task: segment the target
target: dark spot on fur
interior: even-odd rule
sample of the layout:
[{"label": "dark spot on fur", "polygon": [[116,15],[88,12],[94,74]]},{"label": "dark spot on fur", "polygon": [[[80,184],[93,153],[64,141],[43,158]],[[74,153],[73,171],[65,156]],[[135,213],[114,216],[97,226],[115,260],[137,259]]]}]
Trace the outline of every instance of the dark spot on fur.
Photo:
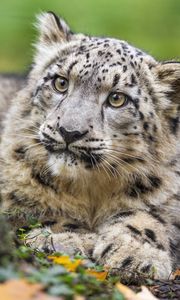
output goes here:
[{"label": "dark spot on fur", "polygon": [[141,178],[137,178],[135,181],[134,185],[129,187],[128,192],[127,192],[129,196],[134,197],[138,197],[138,195],[145,194],[153,191],[160,187],[161,183],[162,183],[160,178],[157,177],[152,175],[150,175],[148,176],[149,182],[148,184],[143,182]]},{"label": "dark spot on fur", "polygon": [[149,126],[148,122],[144,122],[143,126],[144,130],[148,130]]},{"label": "dark spot on fur", "polygon": [[75,230],[80,228],[80,224],[73,224],[69,223],[71,224],[64,224],[63,226],[66,230],[71,231]]},{"label": "dark spot on fur", "polygon": [[141,235],[141,232],[137,229],[134,227],[130,225],[127,225],[127,228],[131,230],[134,234],[139,235]]},{"label": "dark spot on fur", "polygon": [[165,249],[163,245],[159,243],[156,245],[159,250],[165,251]]},{"label": "dark spot on fur", "polygon": [[149,188],[144,184],[140,178],[137,178],[134,184],[134,186],[129,187],[127,194],[131,197],[138,197],[139,194],[144,194],[149,192]]},{"label": "dark spot on fur", "polygon": [[177,246],[175,241],[171,239],[169,239],[169,249],[172,256],[175,257],[177,253]]},{"label": "dark spot on fur", "polygon": [[116,86],[118,84],[120,77],[120,75],[119,74],[115,74],[113,81],[113,83],[112,87]]},{"label": "dark spot on fur", "polygon": [[43,221],[45,222],[41,222],[41,223],[43,227],[46,226],[52,226],[58,223],[56,222],[58,221]]},{"label": "dark spot on fur", "polygon": [[141,268],[141,272],[146,273],[150,272],[150,271],[152,267],[152,265],[150,264],[147,265]]},{"label": "dark spot on fur", "polygon": [[153,176],[149,175],[151,176],[148,176],[148,178],[152,187],[155,188],[159,188],[161,186],[162,182],[162,181],[159,177],[155,176],[151,175]]},{"label": "dark spot on fur", "polygon": [[169,122],[171,133],[174,133],[172,134],[176,135],[178,130],[179,124],[179,117],[175,117],[177,118],[169,118]]},{"label": "dark spot on fur", "polygon": [[165,220],[163,219],[162,218],[157,211],[157,209],[153,206],[148,206],[150,207],[150,211],[148,213],[154,218],[158,221],[163,224],[166,224]]},{"label": "dark spot on fur", "polygon": [[137,84],[137,82],[136,78],[134,74],[131,74],[131,84],[133,85]]},{"label": "dark spot on fur", "polygon": [[122,218],[131,216],[135,214],[135,212],[133,211],[124,211],[120,212],[112,216],[112,220],[113,219],[121,218],[122,216]]},{"label": "dark spot on fur", "polygon": [[123,67],[123,72],[125,73],[127,70],[127,66],[125,64]]},{"label": "dark spot on fur", "polygon": [[144,118],[144,116],[142,112],[140,110],[139,113],[140,120],[143,120]]},{"label": "dark spot on fur", "polygon": [[121,267],[122,269],[125,268],[131,264],[133,260],[133,257],[130,256],[128,257],[121,262]]},{"label": "dark spot on fur", "polygon": [[25,158],[25,155],[26,151],[25,146],[21,146],[19,147],[14,150],[14,154],[13,157],[18,160],[19,158],[20,160]]},{"label": "dark spot on fur", "polygon": [[156,240],[156,236],[153,230],[145,228],[145,230],[144,228],[146,236],[152,240],[154,243]]},{"label": "dark spot on fur", "polygon": [[79,62],[77,61],[75,61],[71,63],[67,71],[68,76],[69,75],[74,66]]},{"label": "dark spot on fur", "polygon": [[101,254],[101,258],[102,258],[112,249],[113,245],[112,243],[107,246],[105,248],[102,252]]},{"label": "dark spot on fur", "polygon": [[47,188],[51,188],[56,194],[57,192],[57,191],[53,183],[53,180],[50,172],[45,175],[41,175],[34,167],[31,172],[31,175],[34,180],[41,185]]},{"label": "dark spot on fur", "polygon": [[177,227],[176,228],[180,230],[180,223],[173,223],[173,226]]},{"label": "dark spot on fur", "polygon": [[30,115],[31,111],[31,108],[27,109],[24,109],[21,113],[21,117],[24,118],[25,118]]}]

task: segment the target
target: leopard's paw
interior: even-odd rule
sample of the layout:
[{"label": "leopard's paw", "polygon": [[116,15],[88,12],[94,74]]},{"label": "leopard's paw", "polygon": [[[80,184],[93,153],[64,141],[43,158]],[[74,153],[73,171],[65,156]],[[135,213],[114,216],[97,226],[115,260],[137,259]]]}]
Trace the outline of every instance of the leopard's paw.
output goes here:
[{"label": "leopard's paw", "polygon": [[142,243],[134,239],[129,236],[121,234],[122,235],[112,240],[106,240],[105,238],[97,240],[97,242],[93,252],[93,257],[98,263],[109,266],[112,273],[119,274],[122,279],[143,277],[150,277],[158,279],[168,279],[170,274],[172,270],[171,261],[170,257],[169,252],[162,248],[159,249],[154,247],[147,242]]},{"label": "leopard's paw", "polygon": [[42,229],[35,229],[30,232],[26,237],[25,243],[33,249],[36,249],[40,251],[49,252],[55,252],[64,253],[68,255],[72,256],[78,253],[83,254],[81,255],[87,256],[89,251],[91,250],[94,245],[95,234],[89,234],[91,233],[83,234],[78,234],[73,232],[53,233],[50,229],[46,229],[44,228]]}]

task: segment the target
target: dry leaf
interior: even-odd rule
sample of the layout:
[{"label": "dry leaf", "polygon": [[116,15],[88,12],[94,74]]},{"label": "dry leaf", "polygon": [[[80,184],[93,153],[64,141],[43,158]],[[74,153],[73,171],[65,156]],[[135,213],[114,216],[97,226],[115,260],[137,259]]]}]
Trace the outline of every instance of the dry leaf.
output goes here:
[{"label": "dry leaf", "polygon": [[116,286],[117,289],[122,293],[126,300],[158,300],[157,298],[152,295],[152,294],[146,287],[142,286],[142,291],[136,294],[131,289],[124,285],[120,283],[117,283]]},{"label": "dry leaf", "polygon": [[176,280],[174,279],[180,278],[180,269],[178,269],[173,273],[171,274],[170,279],[172,280]]},{"label": "dry leaf", "polygon": [[116,287],[125,298],[127,300],[140,300],[138,297],[131,289],[124,285],[120,283],[118,283],[117,282]]},{"label": "dry leaf", "polygon": [[[61,297],[57,297],[46,294],[43,292],[38,292],[40,293],[36,294],[36,296],[31,299],[34,300],[63,300],[65,299]],[[21,300],[20,299],[17,299],[17,300]],[[21,299],[22,300],[23,300],[25,299]]]},{"label": "dry leaf", "polygon": [[96,279],[103,281],[106,279],[108,272],[107,271],[99,272],[95,271],[97,270],[90,269],[86,271],[87,274],[92,276],[96,277]]},{"label": "dry leaf", "polygon": [[138,294],[138,299],[143,300],[159,300],[144,286],[142,286],[141,289],[142,289],[141,292],[138,293],[137,296]]},{"label": "dry leaf", "polygon": [[0,299],[5,300],[15,300],[19,299],[26,300],[32,300],[33,298],[36,294],[38,292],[42,289],[42,285],[40,284],[32,284],[27,282],[26,280],[22,279],[16,280],[18,279],[11,279],[13,280],[9,280],[4,283],[0,284]]},{"label": "dry leaf", "polygon": [[75,295],[73,299],[74,300],[85,300],[87,299],[83,296],[79,295]]},{"label": "dry leaf", "polygon": [[82,264],[82,260],[80,259],[70,260],[69,256],[48,256],[48,259],[51,259],[54,263],[59,264],[65,267],[68,271],[72,272],[76,271],[77,267]]}]

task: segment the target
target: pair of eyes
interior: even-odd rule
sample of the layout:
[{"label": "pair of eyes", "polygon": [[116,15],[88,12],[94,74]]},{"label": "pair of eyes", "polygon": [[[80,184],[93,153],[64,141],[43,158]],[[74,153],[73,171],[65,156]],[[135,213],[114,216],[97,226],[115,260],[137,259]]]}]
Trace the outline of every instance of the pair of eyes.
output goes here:
[{"label": "pair of eyes", "polygon": [[[119,108],[127,104],[129,98],[128,97],[128,96],[120,92],[111,92],[107,98],[107,105],[108,103],[111,107],[118,108]],[[62,94],[67,92],[69,86],[69,82],[65,77],[59,76],[53,80],[53,88],[54,88],[56,92],[61,93],[63,93]]]}]

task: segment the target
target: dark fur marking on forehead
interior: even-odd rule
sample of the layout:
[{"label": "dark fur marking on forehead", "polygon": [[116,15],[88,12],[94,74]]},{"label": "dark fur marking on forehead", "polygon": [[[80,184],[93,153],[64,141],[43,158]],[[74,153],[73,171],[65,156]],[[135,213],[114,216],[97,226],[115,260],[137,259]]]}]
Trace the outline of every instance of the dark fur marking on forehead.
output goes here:
[{"label": "dark fur marking on forehead", "polygon": [[136,85],[137,83],[137,82],[136,78],[134,74],[131,74],[131,83],[132,85]]},{"label": "dark fur marking on forehead", "polygon": [[69,75],[74,66],[78,63],[77,59],[76,61],[72,62],[69,67],[67,71],[68,76]]},{"label": "dark fur marking on forehead", "polygon": [[114,79],[113,77],[113,82],[112,87],[114,87],[118,84],[120,77],[120,75],[119,74],[115,74]]},{"label": "dark fur marking on forehead", "polygon": [[117,49],[116,51],[120,56],[121,54],[121,49]]}]

